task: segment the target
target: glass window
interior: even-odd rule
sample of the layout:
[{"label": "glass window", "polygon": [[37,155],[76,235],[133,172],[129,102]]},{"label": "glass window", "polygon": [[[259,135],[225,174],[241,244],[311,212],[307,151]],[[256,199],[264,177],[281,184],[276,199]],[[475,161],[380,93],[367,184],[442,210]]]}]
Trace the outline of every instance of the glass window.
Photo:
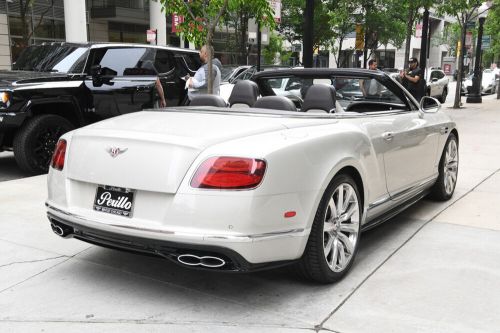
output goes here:
[{"label": "glass window", "polygon": [[156,75],[153,63],[154,59],[154,55],[151,54],[151,49],[141,48],[109,48],[111,49],[106,49],[104,54],[99,62],[93,64],[98,64],[102,67],[107,67],[117,72],[116,76],[131,75]]},{"label": "glass window", "polygon": [[158,73],[166,73],[172,70],[173,68],[172,57],[173,57],[172,53],[166,50],[160,50],[162,49],[156,50],[156,52],[155,60],[154,64]]}]

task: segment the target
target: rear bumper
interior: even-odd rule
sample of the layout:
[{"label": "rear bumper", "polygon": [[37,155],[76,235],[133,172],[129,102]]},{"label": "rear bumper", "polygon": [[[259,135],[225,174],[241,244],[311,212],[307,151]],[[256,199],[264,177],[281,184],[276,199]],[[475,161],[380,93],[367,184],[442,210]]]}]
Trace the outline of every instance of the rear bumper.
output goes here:
[{"label": "rear bumper", "polygon": [[[247,272],[272,268],[289,264],[300,258],[303,249],[309,234],[303,229],[296,229],[280,232],[263,234],[237,235],[231,236],[200,233],[179,233],[173,230],[157,230],[110,225],[105,225],[70,213],[57,208],[46,203],[48,220],[65,230],[63,237],[72,237],[96,245],[131,252],[162,257],[170,260],[185,267],[233,272]],[[178,257],[187,254],[202,257],[210,256],[220,258],[226,263],[221,267],[209,268],[198,265],[186,265],[179,262]],[[259,257],[266,258],[259,261]]]}]

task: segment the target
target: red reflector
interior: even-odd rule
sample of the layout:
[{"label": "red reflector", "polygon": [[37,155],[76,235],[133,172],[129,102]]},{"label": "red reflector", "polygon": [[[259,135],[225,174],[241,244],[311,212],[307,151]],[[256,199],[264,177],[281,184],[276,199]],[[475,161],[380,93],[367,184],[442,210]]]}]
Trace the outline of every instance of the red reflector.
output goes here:
[{"label": "red reflector", "polygon": [[294,211],[287,211],[289,212],[285,212],[284,215],[285,218],[290,218],[296,216],[296,212]]},{"label": "red reflector", "polygon": [[57,144],[54,152],[52,158],[51,165],[54,169],[61,170],[64,168],[65,159],[66,147],[67,143],[66,140],[60,139]]},{"label": "red reflector", "polygon": [[232,157],[212,157],[203,162],[197,170],[191,181],[191,186],[196,188],[219,189],[247,189],[254,188],[260,184],[264,175],[266,167],[266,162],[259,159]]}]

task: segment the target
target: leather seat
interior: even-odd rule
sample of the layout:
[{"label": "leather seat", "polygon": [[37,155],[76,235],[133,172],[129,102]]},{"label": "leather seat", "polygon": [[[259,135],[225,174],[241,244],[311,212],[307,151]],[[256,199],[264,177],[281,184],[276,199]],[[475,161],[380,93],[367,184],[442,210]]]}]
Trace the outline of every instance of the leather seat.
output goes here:
[{"label": "leather seat", "polygon": [[230,96],[228,100],[231,107],[252,107],[256,101],[259,93],[257,84],[255,82],[247,80],[240,80],[236,82],[233,88]]},{"label": "leather seat", "polygon": [[198,95],[193,95],[189,105],[192,106],[206,106],[223,107],[227,107],[227,105],[225,101],[222,97],[218,95],[204,94],[202,94]]},{"label": "leather seat", "polygon": [[294,103],[289,99],[283,96],[266,96],[258,99],[253,106],[255,108],[273,109],[277,110],[294,111],[298,111]]},{"label": "leather seat", "polygon": [[319,84],[310,86],[307,91],[303,102],[301,111],[306,112],[321,112],[330,113],[335,112],[336,107],[336,97],[335,89],[332,85]]}]

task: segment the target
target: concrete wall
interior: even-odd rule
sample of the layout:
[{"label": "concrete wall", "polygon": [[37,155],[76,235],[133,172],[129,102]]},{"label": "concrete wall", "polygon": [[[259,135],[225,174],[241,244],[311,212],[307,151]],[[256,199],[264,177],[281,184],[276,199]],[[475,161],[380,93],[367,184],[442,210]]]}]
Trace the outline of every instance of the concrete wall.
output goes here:
[{"label": "concrete wall", "polygon": [[0,69],[11,69],[11,56],[9,42],[8,32],[7,15],[5,14],[0,14]]}]

